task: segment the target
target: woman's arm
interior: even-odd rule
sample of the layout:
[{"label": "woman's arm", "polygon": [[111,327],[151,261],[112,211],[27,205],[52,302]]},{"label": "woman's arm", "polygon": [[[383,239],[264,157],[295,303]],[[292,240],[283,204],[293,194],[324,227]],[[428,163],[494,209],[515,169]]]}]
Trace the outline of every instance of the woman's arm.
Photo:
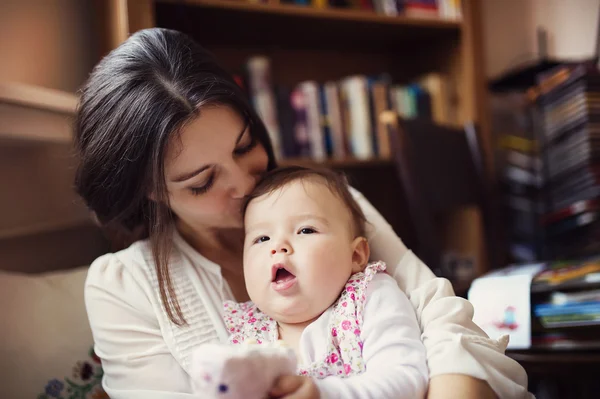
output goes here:
[{"label": "woman's arm", "polygon": [[443,374],[430,379],[427,399],[436,399],[440,398],[447,399],[494,399],[499,398],[485,381],[461,374]]},{"label": "woman's arm", "polygon": [[427,358],[430,371],[430,398],[450,398],[452,393],[443,386],[449,381],[464,393],[479,392],[484,380],[500,398],[528,398],[533,396],[527,392],[527,376],[523,368],[516,362],[504,354],[507,341],[490,339],[472,320],[473,306],[463,298],[456,297],[448,280],[436,277],[411,251],[407,250],[392,228],[372,205],[357,190],[352,190],[354,196],[361,207],[369,223],[368,232],[372,260],[381,260],[387,263],[389,272],[409,298],[416,313],[422,333],[422,339],[427,351]]},{"label": "woman's arm", "polygon": [[111,399],[192,399],[190,382],[187,374],[172,355],[165,342],[151,303],[142,286],[144,279],[135,278],[125,266],[111,253],[96,260],[90,267],[85,287],[85,299],[88,316],[94,339],[96,353],[101,359],[104,373],[103,387]]}]

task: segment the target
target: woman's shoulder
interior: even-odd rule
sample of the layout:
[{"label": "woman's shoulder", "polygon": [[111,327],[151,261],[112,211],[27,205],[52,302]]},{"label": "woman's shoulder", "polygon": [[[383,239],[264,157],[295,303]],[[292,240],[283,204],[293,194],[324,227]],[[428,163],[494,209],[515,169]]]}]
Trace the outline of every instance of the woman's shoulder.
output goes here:
[{"label": "woman's shoulder", "polygon": [[149,272],[153,269],[152,251],[148,240],[141,240],[132,244],[128,247],[119,251],[102,255],[93,261],[89,268],[86,280],[86,287],[93,285],[97,285],[106,287],[107,284],[116,285],[115,283],[131,278],[135,279],[141,282],[150,278]]}]

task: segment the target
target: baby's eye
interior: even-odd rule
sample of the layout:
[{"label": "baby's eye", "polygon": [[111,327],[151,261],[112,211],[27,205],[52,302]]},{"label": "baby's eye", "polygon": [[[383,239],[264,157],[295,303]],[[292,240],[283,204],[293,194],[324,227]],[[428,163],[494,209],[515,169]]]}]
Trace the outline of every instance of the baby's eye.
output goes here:
[{"label": "baby's eye", "polygon": [[270,237],[266,236],[261,236],[254,240],[254,242],[255,244],[265,242],[270,240]]},{"label": "baby's eye", "polygon": [[303,228],[299,230],[298,234],[312,234],[317,233],[315,232],[317,231],[312,228]]}]

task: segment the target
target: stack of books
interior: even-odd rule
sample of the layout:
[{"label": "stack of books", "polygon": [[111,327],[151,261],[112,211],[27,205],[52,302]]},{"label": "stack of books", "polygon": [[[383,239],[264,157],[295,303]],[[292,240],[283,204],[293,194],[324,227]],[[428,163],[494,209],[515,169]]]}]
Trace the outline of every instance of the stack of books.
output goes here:
[{"label": "stack of books", "polygon": [[600,340],[597,335],[600,330],[600,258],[594,257],[578,261],[564,261],[548,263],[544,271],[535,276],[531,284],[532,300],[532,309],[535,321],[532,326],[533,342],[534,347],[545,347],[570,349],[585,348],[600,348]]},{"label": "stack of books", "polygon": [[236,81],[246,90],[252,103],[264,122],[271,138],[277,159],[294,158],[310,158],[321,162],[331,158],[341,160],[351,158],[362,160],[377,158],[390,158],[392,152],[386,127],[379,120],[378,116],[384,111],[393,110],[406,119],[417,118],[431,119],[436,123],[458,125],[459,115],[456,88],[447,77],[440,74],[429,74],[410,82],[394,82],[387,73],[371,76],[358,74],[320,83],[313,80],[302,81],[292,87],[279,85],[272,81],[272,67],[270,58],[258,55],[248,59],[242,73],[236,75]]},{"label": "stack of books", "polygon": [[[381,15],[392,16],[405,15],[411,17],[437,17],[447,19],[460,19],[462,16],[461,0],[280,0],[279,3],[303,6],[311,6],[317,8],[331,8],[356,9],[373,12]],[[247,0],[251,2],[256,2],[269,3],[270,0]]]},{"label": "stack of books", "polygon": [[560,66],[539,76],[536,96],[536,104],[539,115],[539,126],[540,151],[543,163],[543,184],[544,214],[541,220],[545,234],[545,244],[549,257],[556,259],[572,259],[599,253],[600,245],[599,201],[600,197],[600,74],[596,65],[586,64]]},{"label": "stack of books", "polygon": [[495,157],[502,196],[502,207],[504,216],[507,247],[510,260],[515,263],[532,262],[542,259],[543,234],[540,223],[543,212],[543,204],[541,200],[542,172],[542,164],[539,154],[539,144],[535,136],[533,107],[524,89],[512,88],[494,91],[491,99],[494,135],[497,146]]}]

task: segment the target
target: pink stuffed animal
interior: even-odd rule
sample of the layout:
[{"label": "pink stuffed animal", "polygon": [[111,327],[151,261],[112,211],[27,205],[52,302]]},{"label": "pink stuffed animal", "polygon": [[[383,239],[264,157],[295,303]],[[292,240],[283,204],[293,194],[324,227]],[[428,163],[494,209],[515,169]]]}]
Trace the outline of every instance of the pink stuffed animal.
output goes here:
[{"label": "pink stuffed animal", "polygon": [[215,343],[203,344],[192,353],[192,359],[191,370],[194,393],[203,398],[226,399],[263,399],[267,397],[269,392],[277,378],[283,375],[291,375],[296,374],[297,361],[293,350],[284,346],[281,342],[274,343],[233,345]]}]

